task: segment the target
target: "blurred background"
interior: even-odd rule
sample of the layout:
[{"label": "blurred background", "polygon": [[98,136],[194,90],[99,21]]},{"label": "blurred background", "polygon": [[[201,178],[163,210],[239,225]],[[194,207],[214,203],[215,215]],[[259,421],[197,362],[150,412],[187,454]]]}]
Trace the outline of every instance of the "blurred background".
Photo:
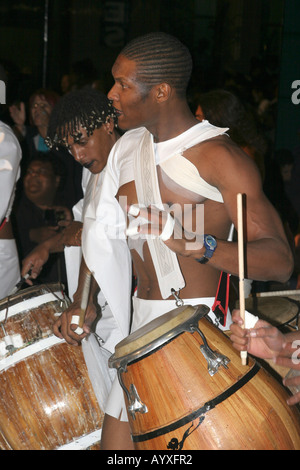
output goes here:
[{"label": "blurred background", "polygon": [[293,82],[300,79],[300,26],[299,22],[300,0],[184,0],[68,0],[1,0],[0,11],[0,63],[8,70],[9,78],[7,100],[26,99],[32,91],[42,86],[53,89],[61,93],[66,91],[73,74],[82,82],[98,79],[98,86],[107,91],[111,84],[111,66],[117,54],[124,44],[133,37],[155,30],[162,30],[175,35],[190,48],[194,61],[194,73],[191,85],[194,91],[205,91],[216,87],[237,86],[247,99],[258,100],[262,96],[270,101],[277,101],[276,142],[277,147],[296,147],[299,143],[299,108],[291,100]]},{"label": "blurred background", "polygon": [[0,0],[0,79],[6,83],[6,104],[0,104],[0,119],[14,126],[9,107],[24,101],[29,125],[30,96],[41,87],[56,92],[61,96],[71,90],[86,87],[93,87],[107,93],[112,85],[111,67],[120,50],[130,39],[148,32],[163,31],[177,36],[190,50],[193,58],[194,68],[188,92],[188,98],[191,109],[196,115],[202,95],[217,89],[234,94],[246,108],[246,114],[234,114],[234,107],[229,102],[208,101],[210,110],[216,112],[218,106],[221,113],[221,124],[232,129],[232,137],[239,137],[238,144],[253,154],[262,173],[265,192],[279,212],[282,219],[295,241],[297,260],[293,286],[300,287],[300,64],[300,0],[73,0]]},{"label": "blurred background", "polygon": [[[1,0],[0,11],[0,67],[4,68],[7,87],[7,104],[21,100],[26,102],[33,91],[41,87],[50,88],[62,94],[73,88],[92,83],[107,93],[111,85],[111,67],[117,54],[127,41],[134,37],[151,31],[160,30],[174,34],[190,48],[194,62],[194,71],[189,92],[191,107],[196,106],[194,95],[216,88],[226,88],[235,92],[250,105],[259,110],[261,125],[274,144],[275,149],[287,148],[295,154],[299,146],[300,106],[292,102],[292,93],[300,101],[300,92],[292,88],[293,83],[300,80],[300,25],[299,21],[300,0],[184,0],[40,0]],[[1,109],[2,115],[6,112],[2,104]]]}]

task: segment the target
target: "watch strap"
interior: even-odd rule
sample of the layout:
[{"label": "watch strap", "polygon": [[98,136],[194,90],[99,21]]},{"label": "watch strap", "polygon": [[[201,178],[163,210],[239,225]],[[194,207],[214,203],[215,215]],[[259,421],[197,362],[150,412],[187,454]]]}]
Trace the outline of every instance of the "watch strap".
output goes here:
[{"label": "watch strap", "polygon": [[203,257],[202,255],[202,257],[198,259],[196,257],[196,261],[200,263],[201,264],[206,264],[209,260],[210,258],[204,255]]},{"label": "watch strap", "polygon": [[[201,264],[205,264],[210,260],[214,253],[216,246],[215,248],[210,250],[211,249],[206,248],[206,250],[204,254],[201,258],[197,259],[196,257],[196,261],[200,263]],[[208,235],[204,235],[205,238]],[[211,237],[213,238],[212,235]]]}]

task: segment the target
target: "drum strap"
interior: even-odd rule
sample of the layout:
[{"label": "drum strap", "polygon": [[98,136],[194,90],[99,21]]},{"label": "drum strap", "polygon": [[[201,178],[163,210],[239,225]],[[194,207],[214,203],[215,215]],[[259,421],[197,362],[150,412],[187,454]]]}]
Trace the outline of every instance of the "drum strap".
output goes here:
[{"label": "drum strap", "polygon": [[8,220],[6,216],[2,221],[0,225],[0,232],[1,230],[6,224]]},{"label": "drum strap", "polygon": [[[245,385],[260,371],[260,366],[256,361],[252,368],[243,376],[235,383],[219,395],[211,400],[205,403],[202,407],[188,415],[175,422],[151,432],[145,434],[139,435],[132,435],[133,442],[143,442],[163,435],[171,432],[199,418],[199,422],[196,428],[202,423],[205,418],[205,414],[227,399],[239,390]],[[180,449],[182,446],[180,448],[180,443],[178,443]],[[189,433],[185,438],[188,437]]]},{"label": "drum strap", "polygon": [[[219,282],[215,299],[213,306],[211,308],[212,310],[223,327],[225,327],[227,318],[229,299],[230,278],[230,274],[222,271],[220,275]],[[233,241],[234,226],[232,223],[230,230],[227,241]]]},{"label": "drum strap", "polygon": [[227,318],[229,299],[230,275],[230,274],[222,271],[220,275],[219,282],[215,299],[214,303],[211,309],[214,313],[221,324],[221,325],[225,327]]},{"label": "drum strap", "polygon": [[[158,182],[155,159],[153,141],[153,136],[146,130],[140,145],[135,152],[134,163],[135,182],[138,200],[139,204],[144,207],[155,205],[159,210],[164,210],[161,198]],[[161,239],[157,237],[153,238],[150,236],[147,241],[151,256],[155,269],[161,293],[163,299],[166,299],[172,295],[173,291],[177,293],[186,285],[178,262],[177,255],[166,246]]]}]

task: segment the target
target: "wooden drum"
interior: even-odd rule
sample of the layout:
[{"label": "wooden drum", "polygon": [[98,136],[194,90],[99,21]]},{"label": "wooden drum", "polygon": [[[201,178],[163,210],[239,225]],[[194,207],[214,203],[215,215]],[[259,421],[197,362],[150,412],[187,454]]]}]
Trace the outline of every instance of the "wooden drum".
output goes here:
[{"label": "wooden drum", "polygon": [[69,304],[58,283],[24,289],[19,293],[0,301],[0,450],[72,450],[99,449],[103,414],[100,409],[90,382],[81,347],[72,347],[52,334],[52,325]]},{"label": "wooden drum", "polygon": [[249,356],[247,366],[242,365],[239,353],[233,348],[230,339],[226,336],[205,317],[209,310],[205,305],[195,307],[184,306],[167,313],[139,329],[117,345],[115,353],[110,359],[109,364],[117,369],[120,383],[124,391],[132,437],[136,449],[163,450],[199,449],[214,450],[283,450],[300,449],[300,419],[297,409],[289,407],[286,403],[288,392]]},{"label": "wooden drum", "polygon": [[299,305],[300,305],[299,300],[286,297],[267,295],[269,296],[256,297],[256,296],[245,299],[245,306],[248,311],[266,321],[267,321],[281,330],[287,327],[298,330],[299,324],[299,316],[300,312]]}]

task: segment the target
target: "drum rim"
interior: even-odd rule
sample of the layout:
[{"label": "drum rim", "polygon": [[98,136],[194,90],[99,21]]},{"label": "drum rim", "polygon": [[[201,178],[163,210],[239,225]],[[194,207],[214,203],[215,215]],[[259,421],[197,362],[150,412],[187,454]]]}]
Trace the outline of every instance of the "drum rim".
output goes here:
[{"label": "drum rim", "polygon": [[52,282],[52,283],[30,286],[27,288],[21,290],[12,296],[8,296],[0,300],[0,310],[4,310],[6,308],[14,305],[20,302],[20,301],[27,300],[28,295],[32,298],[31,294],[35,293],[38,294],[34,297],[39,297],[43,293],[51,293],[59,291],[65,287],[58,282]]},{"label": "drum rim", "polygon": [[39,285],[31,286],[11,296],[5,298],[0,301],[0,324],[5,325],[6,321],[17,314],[23,314],[27,311],[40,307],[45,304],[61,304],[63,301],[65,308],[71,303],[64,291],[64,286],[60,283],[49,283]]},{"label": "drum rim", "polygon": [[[261,316],[261,318],[279,328],[288,325],[294,321],[300,314],[300,305],[299,301],[290,298],[285,296],[268,296],[264,297],[255,297],[246,299],[246,309],[250,311],[254,315]],[[293,305],[295,307],[291,313],[293,314],[289,317],[283,318],[281,322],[276,318],[278,317],[273,318],[267,315],[263,310],[265,306],[269,307],[273,305],[271,305],[275,300],[289,306]],[[250,301],[252,301],[252,305],[248,305]],[[257,307],[254,306],[255,302],[257,302]]]},{"label": "drum rim", "polygon": [[[189,310],[190,313],[189,317],[184,319],[185,320],[161,334],[155,339],[137,348],[126,354],[117,355],[118,344],[116,345],[115,352],[109,359],[108,363],[110,368],[122,369],[126,368],[127,364],[131,363],[140,359],[153,352],[180,334],[185,332],[189,332],[193,331],[193,327],[197,325],[199,320],[206,315],[211,310],[205,305],[201,304],[196,306],[186,305],[165,314],[158,318],[161,318],[177,310],[179,310],[178,318],[185,310]],[[119,345],[127,341],[133,335],[129,335],[125,340],[121,341]],[[168,326],[168,322],[167,321],[165,330]],[[150,331],[151,334],[155,329]],[[149,322],[149,325],[154,322]],[[190,312],[192,308],[193,312]]]}]

